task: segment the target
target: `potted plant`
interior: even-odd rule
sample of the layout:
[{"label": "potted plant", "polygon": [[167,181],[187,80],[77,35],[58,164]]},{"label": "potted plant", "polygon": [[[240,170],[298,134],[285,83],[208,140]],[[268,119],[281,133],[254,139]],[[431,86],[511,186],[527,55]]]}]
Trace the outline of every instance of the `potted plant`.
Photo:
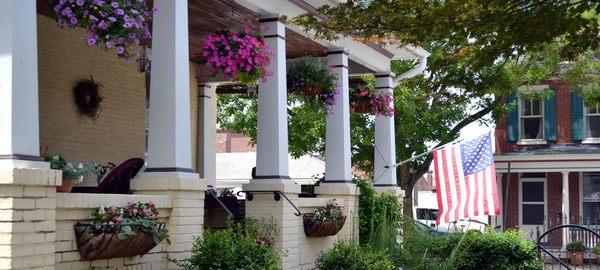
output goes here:
[{"label": "potted plant", "polygon": [[73,186],[82,182],[84,176],[90,172],[90,167],[81,163],[77,166],[75,166],[70,162],[66,161],[63,156],[59,155],[53,155],[51,156],[44,156],[44,160],[50,163],[50,168],[53,169],[62,171],[62,182],[61,186],[57,186],[57,192],[62,192],[67,193],[71,192]]},{"label": "potted plant", "polygon": [[344,214],[344,207],[338,205],[334,199],[330,201],[323,207],[317,207],[314,213],[304,214],[303,219],[304,231],[306,236],[311,237],[331,236],[337,234],[341,229],[345,223],[346,217]]},{"label": "potted plant", "polygon": [[393,96],[389,93],[374,93],[372,89],[365,88],[350,89],[350,100],[351,110],[356,113],[361,114],[369,114],[371,113],[377,116],[383,116],[390,117],[394,115],[393,102]]},{"label": "potted plant", "polygon": [[340,94],[337,88],[337,79],[330,66],[324,59],[312,56],[305,56],[297,59],[293,62],[287,71],[287,88],[290,93],[300,96],[311,98],[315,98],[322,103],[329,114]]},{"label": "potted plant", "polygon": [[[79,27],[87,29],[87,33],[83,38],[89,46],[96,46],[108,49],[114,48],[119,57],[129,60],[135,54],[130,51],[131,46],[140,46],[146,41],[151,40],[149,24],[152,15],[145,0],[132,1],[130,0],[113,0],[109,1],[89,0],[78,0],[74,1],[56,0],[51,0],[50,3],[59,26],[63,28],[72,28]],[[158,10],[155,6],[152,12],[157,14]]]},{"label": "potted plant", "polygon": [[206,74],[204,66],[200,65],[198,79],[201,83],[205,75],[215,77],[220,74],[223,79],[230,80],[252,87],[257,84],[260,79],[266,82],[266,78],[272,74],[267,68],[271,61],[271,49],[265,42],[264,38],[261,34],[252,32],[249,28],[245,28],[245,30],[240,32],[234,32],[227,30],[220,30],[205,38],[203,42],[202,51],[199,55],[191,55],[195,60],[207,63],[210,67],[210,74]]},{"label": "potted plant", "polygon": [[169,235],[164,222],[159,221],[158,217],[159,213],[153,202],[144,203],[140,202],[130,202],[124,207],[100,207],[92,213],[92,221],[88,224],[77,223],[74,227],[78,249],[82,259],[89,260],[106,259],[120,257],[128,257],[145,254],[153,248],[163,240],[170,244]]},{"label": "potted plant", "polygon": [[571,264],[575,266],[582,265],[583,263],[583,253],[586,249],[585,245],[580,241],[573,241],[569,243],[568,243],[566,247],[566,248],[568,252],[569,259]]},{"label": "potted plant", "polygon": [[97,178],[97,183],[100,184],[109,173],[116,168],[116,164],[115,164],[111,162],[108,162],[104,164],[94,164],[94,174],[96,174]]}]

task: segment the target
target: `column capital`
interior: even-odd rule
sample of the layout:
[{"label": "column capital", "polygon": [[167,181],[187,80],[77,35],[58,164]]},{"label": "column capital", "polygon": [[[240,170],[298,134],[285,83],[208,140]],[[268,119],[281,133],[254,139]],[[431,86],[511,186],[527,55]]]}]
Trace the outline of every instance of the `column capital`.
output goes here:
[{"label": "column capital", "polygon": [[564,178],[566,176],[567,178],[570,172],[568,171],[564,171],[562,172],[561,172]]}]

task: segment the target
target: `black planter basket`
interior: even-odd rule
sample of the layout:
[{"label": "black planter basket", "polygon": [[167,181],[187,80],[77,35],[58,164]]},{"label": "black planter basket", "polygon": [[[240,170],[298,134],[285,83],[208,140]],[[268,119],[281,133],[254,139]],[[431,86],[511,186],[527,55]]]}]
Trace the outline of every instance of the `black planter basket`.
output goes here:
[{"label": "black planter basket", "polygon": [[322,221],[314,219],[314,214],[304,214],[303,217],[304,232],[307,237],[319,237],[332,236],[337,234],[341,230],[344,225],[346,220],[346,216],[342,216],[336,220],[332,220]]},{"label": "black planter basket", "polygon": [[[90,225],[77,223],[74,227],[77,245],[79,252],[83,260],[90,260],[107,259],[121,257],[128,257],[146,254],[157,245],[151,234],[137,233],[133,236],[130,236],[122,240],[118,239],[117,234],[106,233],[92,234],[90,229]],[[159,223],[158,229],[165,227],[165,223]]]}]

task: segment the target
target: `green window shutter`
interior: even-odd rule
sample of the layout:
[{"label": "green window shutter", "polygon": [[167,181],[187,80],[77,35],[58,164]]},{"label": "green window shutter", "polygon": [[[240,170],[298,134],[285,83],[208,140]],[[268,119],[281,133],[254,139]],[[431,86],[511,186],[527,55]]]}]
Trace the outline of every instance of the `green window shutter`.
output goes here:
[{"label": "green window shutter", "polygon": [[544,129],[545,139],[551,141],[556,141],[556,92],[552,89],[552,96],[549,98],[544,100]]},{"label": "green window shutter", "polygon": [[574,91],[571,94],[571,106],[572,128],[572,139],[577,141],[581,141],[585,138],[584,133],[584,116],[583,112],[584,106],[582,97]]},{"label": "green window shutter", "polygon": [[[507,129],[506,127],[507,133],[507,140],[510,142],[514,142],[518,141],[519,137],[519,125],[518,108],[518,104],[514,108],[509,111],[507,115]],[[510,94],[507,98],[507,103],[510,104],[517,101],[516,91]]]}]

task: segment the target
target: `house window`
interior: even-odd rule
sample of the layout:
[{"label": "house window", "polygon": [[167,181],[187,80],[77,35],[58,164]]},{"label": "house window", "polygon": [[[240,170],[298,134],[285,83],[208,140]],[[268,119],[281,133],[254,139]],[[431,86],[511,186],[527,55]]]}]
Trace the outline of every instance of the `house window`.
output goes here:
[{"label": "house window", "polygon": [[540,98],[528,97],[522,97],[519,102],[520,130],[522,131],[520,135],[521,140],[543,140],[544,121],[543,116],[543,103]]},{"label": "house window", "polygon": [[522,209],[521,213],[522,217],[522,225],[544,225],[545,214],[544,181],[522,181]]},{"label": "house window", "polygon": [[600,102],[596,104],[595,105],[595,106],[586,107],[585,112],[586,137],[589,139],[600,139]]},{"label": "house window", "polygon": [[600,172],[594,172],[592,173],[583,173],[582,180],[582,219],[583,224],[600,224]]}]

